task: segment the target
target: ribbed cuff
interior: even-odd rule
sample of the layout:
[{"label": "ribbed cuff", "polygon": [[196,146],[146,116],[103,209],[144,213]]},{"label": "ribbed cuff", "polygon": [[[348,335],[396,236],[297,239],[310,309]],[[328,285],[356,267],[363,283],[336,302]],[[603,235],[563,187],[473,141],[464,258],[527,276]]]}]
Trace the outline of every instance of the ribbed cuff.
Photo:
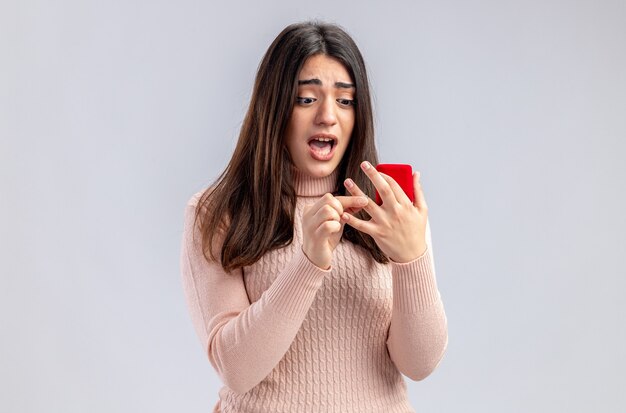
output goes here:
[{"label": "ribbed cuff", "polygon": [[430,306],[437,301],[440,297],[436,282],[433,261],[429,247],[419,258],[407,263],[398,263],[391,261],[393,282],[393,304],[394,308],[404,313],[412,314],[422,311]]},{"label": "ribbed cuff", "polygon": [[299,248],[291,261],[272,285],[266,292],[266,299],[274,309],[290,318],[295,319],[303,318],[308,311],[313,300],[322,284],[325,277],[331,270],[324,270],[314,265]]}]

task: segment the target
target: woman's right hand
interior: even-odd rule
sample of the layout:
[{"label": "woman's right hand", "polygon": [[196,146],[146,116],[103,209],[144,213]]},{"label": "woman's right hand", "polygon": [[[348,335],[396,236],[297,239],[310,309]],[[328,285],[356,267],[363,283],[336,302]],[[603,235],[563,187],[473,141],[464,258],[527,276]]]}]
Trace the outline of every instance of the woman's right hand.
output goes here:
[{"label": "woman's right hand", "polygon": [[303,242],[302,249],[309,260],[318,267],[324,269],[330,269],[333,251],[340,241],[346,221],[344,212],[355,214],[369,202],[365,196],[337,196],[327,193],[317,202],[304,208],[302,220]]}]

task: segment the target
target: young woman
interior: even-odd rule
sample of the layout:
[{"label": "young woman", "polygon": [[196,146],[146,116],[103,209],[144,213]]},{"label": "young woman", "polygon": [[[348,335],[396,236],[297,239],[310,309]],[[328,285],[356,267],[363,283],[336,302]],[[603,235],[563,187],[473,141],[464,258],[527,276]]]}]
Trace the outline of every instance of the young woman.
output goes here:
[{"label": "young woman", "polygon": [[[352,38],[338,26],[319,23],[300,23],[286,27],[272,43],[259,66],[251,100],[231,162],[213,185],[193,196],[186,207],[181,259],[182,281],[193,324],[209,360],[224,384],[213,412],[413,412],[401,373],[416,381],[427,377],[441,361],[447,345],[447,321],[436,282],[427,207],[417,173],[413,176],[416,201],[412,203],[393,179],[376,171],[377,160],[368,80],[363,59]],[[376,188],[384,202],[379,206],[371,198]]]}]

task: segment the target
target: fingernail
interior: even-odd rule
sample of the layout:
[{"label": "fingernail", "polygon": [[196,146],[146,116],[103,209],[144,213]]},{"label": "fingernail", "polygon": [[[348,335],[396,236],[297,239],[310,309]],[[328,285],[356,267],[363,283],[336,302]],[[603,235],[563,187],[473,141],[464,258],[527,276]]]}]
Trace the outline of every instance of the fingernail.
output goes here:
[{"label": "fingernail", "polygon": [[368,170],[371,166],[371,164],[369,162],[365,161],[362,163],[362,167],[364,170]]},{"label": "fingernail", "polygon": [[345,213],[344,214],[343,212],[342,217],[345,221],[348,221],[349,219],[349,214]]},{"label": "fingernail", "polygon": [[353,181],[350,179],[346,179],[345,182],[345,186],[348,188],[352,188],[354,185]]}]

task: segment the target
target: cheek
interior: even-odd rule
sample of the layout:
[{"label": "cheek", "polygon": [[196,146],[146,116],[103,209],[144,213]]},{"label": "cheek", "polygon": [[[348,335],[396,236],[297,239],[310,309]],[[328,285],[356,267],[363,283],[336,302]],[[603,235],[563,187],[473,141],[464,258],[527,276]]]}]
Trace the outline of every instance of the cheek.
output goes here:
[{"label": "cheek", "polygon": [[298,158],[298,155],[297,140],[294,135],[289,135],[287,136],[286,145],[289,153],[292,159],[294,159]]},{"label": "cheek", "polygon": [[343,141],[342,150],[344,153],[341,155],[345,155],[345,151],[346,151],[352,137],[352,133],[354,128],[354,115],[347,117],[344,123],[342,133],[344,137]]},{"label": "cheek", "polygon": [[354,126],[355,122],[355,118],[354,113],[350,114],[346,114],[346,115],[343,121],[343,131],[342,131],[345,137],[349,138],[351,136]]},{"label": "cheek", "polygon": [[301,133],[301,129],[300,125],[302,124],[302,117],[300,116],[294,111],[291,115],[287,125],[287,137],[293,140],[297,140]]}]

